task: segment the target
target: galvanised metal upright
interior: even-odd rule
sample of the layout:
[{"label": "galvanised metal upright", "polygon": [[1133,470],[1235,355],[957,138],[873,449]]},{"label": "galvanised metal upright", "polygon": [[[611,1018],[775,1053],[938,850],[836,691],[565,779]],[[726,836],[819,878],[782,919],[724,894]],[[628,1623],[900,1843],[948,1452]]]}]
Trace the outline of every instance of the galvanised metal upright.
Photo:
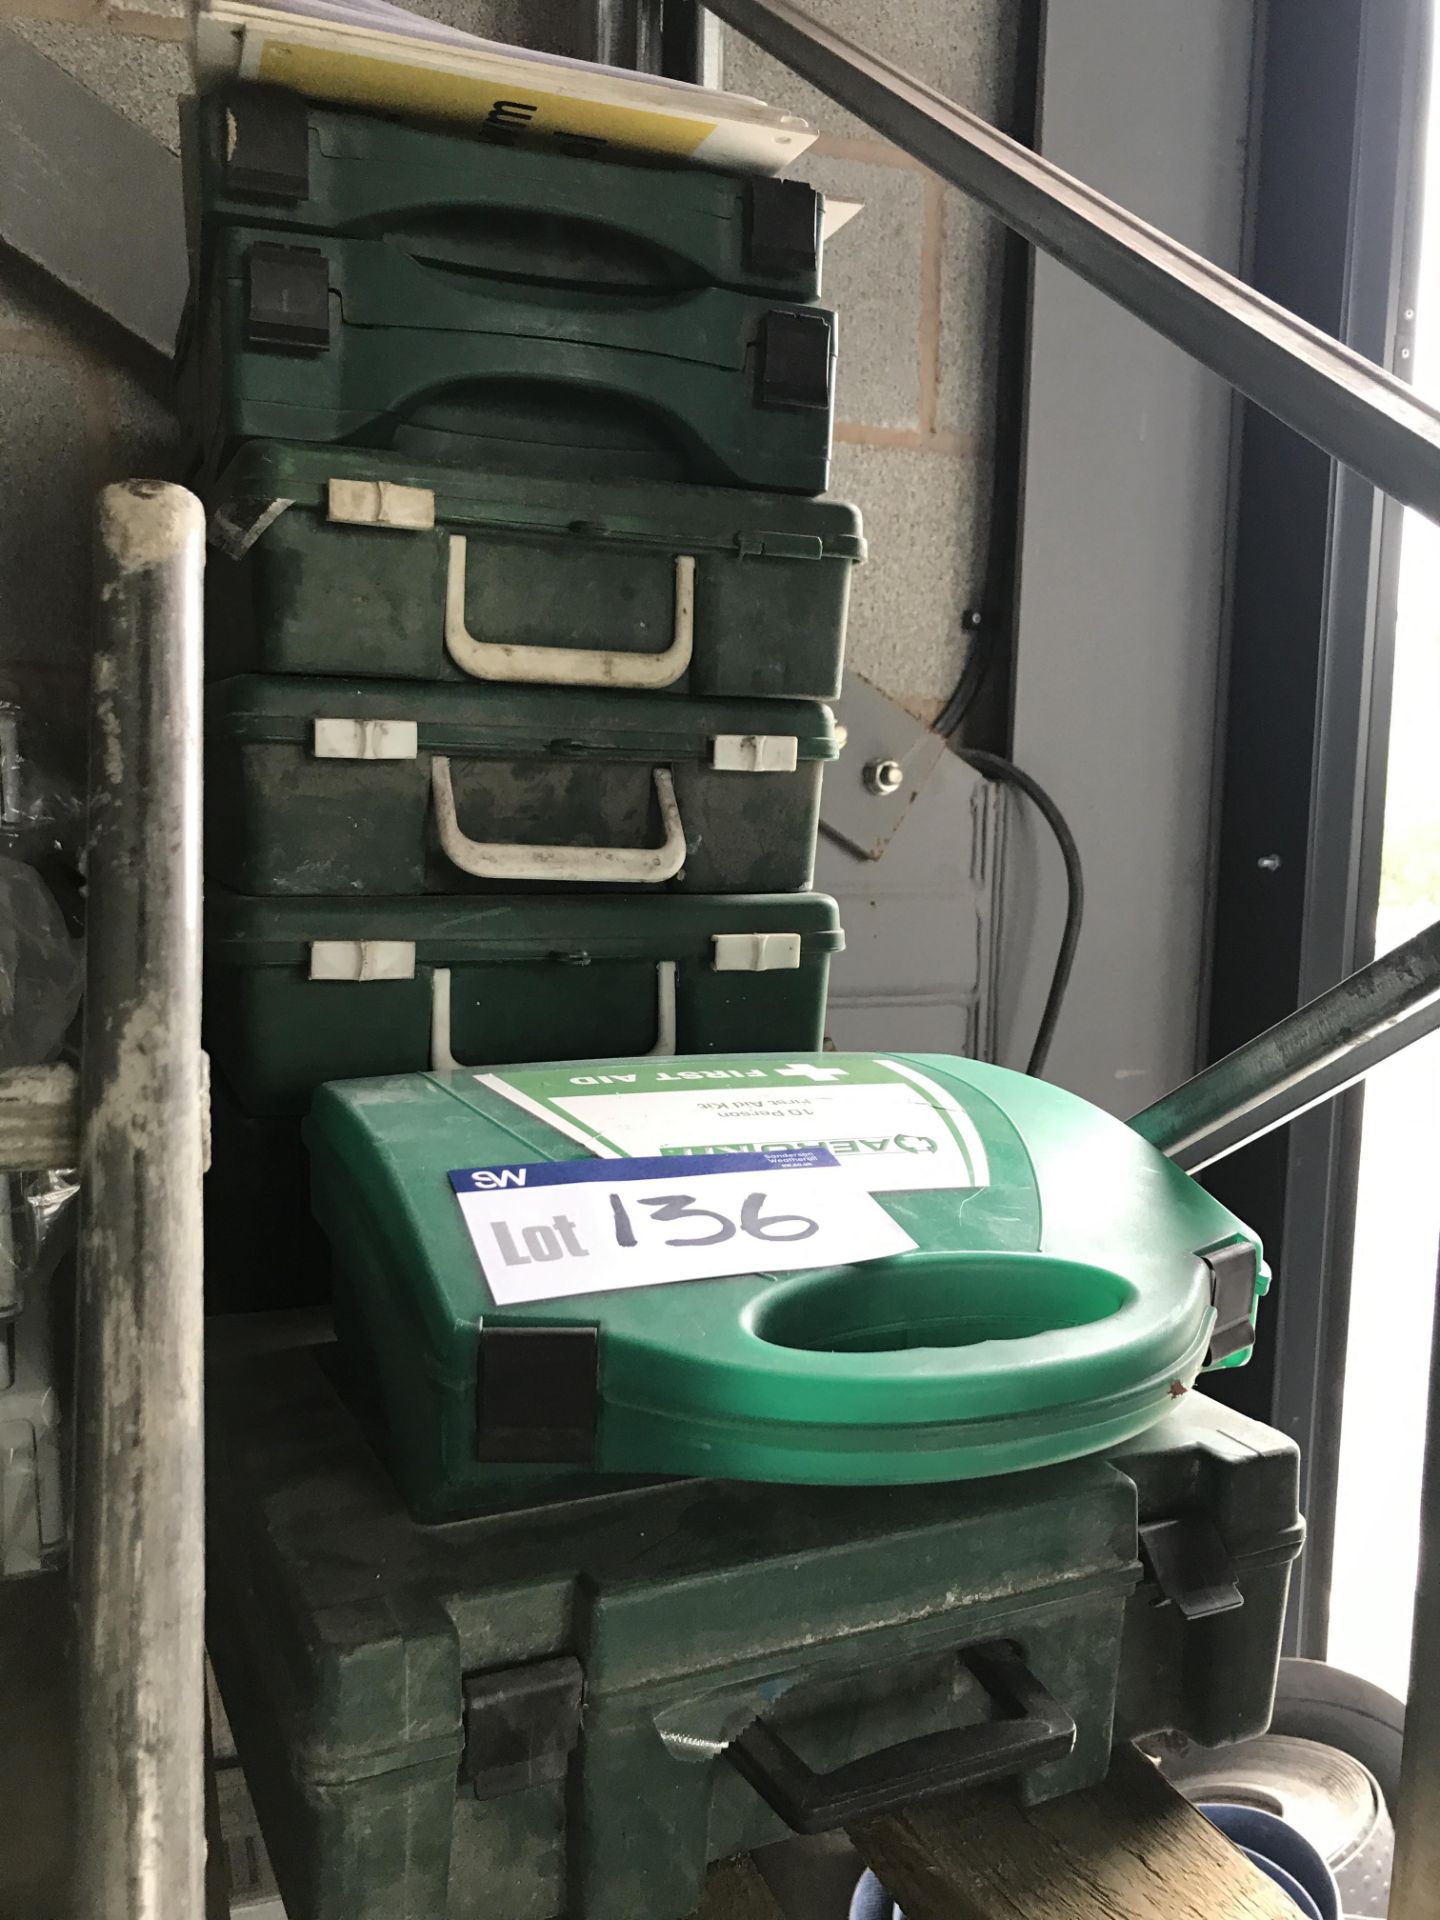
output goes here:
[{"label": "galvanised metal upright", "polygon": [[77,1421],[73,1561],[81,1745],[77,1777],[76,1912],[89,1920],[190,1920],[204,1911],[202,1312],[201,1196],[204,1086],[200,1036],[200,672],[204,516],[198,500],[177,486],[141,480],[107,488],[101,497],[98,633],[93,665],[86,989],[80,1096]]}]

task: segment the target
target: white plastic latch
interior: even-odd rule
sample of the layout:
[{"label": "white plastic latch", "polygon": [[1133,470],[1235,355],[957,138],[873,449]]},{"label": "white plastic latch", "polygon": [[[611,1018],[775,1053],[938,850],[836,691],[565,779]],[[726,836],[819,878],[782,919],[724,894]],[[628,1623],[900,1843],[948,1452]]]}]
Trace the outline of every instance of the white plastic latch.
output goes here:
[{"label": "white plastic latch", "polygon": [[394,940],[323,940],[310,943],[309,978],[314,981],[346,981],[409,980],[415,977],[415,942]]},{"label": "white plastic latch", "polygon": [[328,518],[330,522],[416,531],[432,530],[435,523],[435,499],[433,490],[378,480],[332,478],[328,482]]},{"label": "white plastic latch", "polygon": [[799,969],[801,961],[802,936],[797,933],[727,933],[713,935],[713,969],[717,971],[736,971],[759,972]]},{"label": "white plastic latch", "polygon": [[315,718],[313,725],[313,753],[316,758],[352,760],[414,760],[418,754],[418,729],[415,721],[370,719]]},{"label": "white plastic latch", "polygon": [[751,734],[723,734],[712,738],[711,764],[715,770],[757,773],[787,773],[796,771],[798,763],[798,738],[794,736]]}]

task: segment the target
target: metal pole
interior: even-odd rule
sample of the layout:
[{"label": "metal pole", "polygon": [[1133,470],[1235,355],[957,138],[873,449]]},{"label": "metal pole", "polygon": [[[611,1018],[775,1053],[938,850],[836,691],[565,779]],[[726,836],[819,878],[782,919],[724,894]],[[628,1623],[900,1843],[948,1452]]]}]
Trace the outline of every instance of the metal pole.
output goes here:
[{"label": "metal pole", "polygon": [[80,1757],[77,1787],[76,1910],[81,1920],[187,1920],[204,1912],[201,1219],[202,1093],[199,1017],[201,588],[205,521],[198,500],[179,487],[141,480],[105,489],[100,503],[99,618],[92,693],[86,1002],[82,1055],[76,1468],[73,1573],[78,1632]]},{"label": "metal pole", "polygon": [[1130,1125],[1190,1173],[1206,1167],[1357,1082],[1385,1059],[1440,1027],[1440,926],[1439,922],[1355,973],[1293,1014],[1132,1117]]},{"label": "metal pole", "polygon": [[1440,521],[1440,412],[1380,369],[883,59],[856,46],[785,0],[708,0],[710,10],[986,208],[1039,250],[1050,254],[1268,411],[1397,499]]},{"label": "metal pole", "polygon": [[1440,1904],[1440,1318],[1433,1331],[1419,1534],[1419,1556],[1399,1798],[1396,1810],[1396,1845],[1389,1909],[1390,1920],[1432,1920]]},{"label": "metal pole", "polygon": [[696,0],[662,0],[662,39],[663,71],[671,77],[718,90],[723,84],[723,52],[719,22]]},{"label": "metal pole", "polygon": [[600,64],[657,73],[662,70],[661,33],[661,0],[592,0],[581,16],[582,56]]}]

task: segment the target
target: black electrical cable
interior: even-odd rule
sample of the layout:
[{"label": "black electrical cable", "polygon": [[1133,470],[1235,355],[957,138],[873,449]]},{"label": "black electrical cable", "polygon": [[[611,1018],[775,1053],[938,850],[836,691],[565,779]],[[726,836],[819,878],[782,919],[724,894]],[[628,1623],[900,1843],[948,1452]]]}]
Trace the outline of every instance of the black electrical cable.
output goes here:
[{"label": "black electrical cable", "polygon": [[1012,761],[1000,755],[968,747],[956,748],[959,757],[985,776],[1010,784],[1026,795],[1049,824],[1061,852],[1067,882],[1067,905],[1064,926],[1051,983],[1025,1071],[1038,1077],[1046,1061],[1072,973],[1083,918],[1084,902],[1083,870],[1077,842],[1062,812],[1048,792],[1031,776]]},{"label": "black electrical cable", "polygon": [[966,619],[965,626],[972,637],[964,666],[954,690],[931,725],[949,741],[963,724],[985,684],[997,651],[997,635],[994,627],[985,624],[981,615],[974,613]]}]

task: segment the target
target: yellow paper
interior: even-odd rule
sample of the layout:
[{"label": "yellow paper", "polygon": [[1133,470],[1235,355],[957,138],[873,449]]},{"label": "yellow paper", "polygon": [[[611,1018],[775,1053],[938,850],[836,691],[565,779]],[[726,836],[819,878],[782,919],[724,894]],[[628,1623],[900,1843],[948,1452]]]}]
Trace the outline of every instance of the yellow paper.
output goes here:
[{"label": "yellow paper", "polygon": [[372,56],[265,39],[256,77],[314,98],[459,121],[517,138],[539,137],[681,156],[692,155],[716,128],[717,122],[577,99],[530,86]]}]

